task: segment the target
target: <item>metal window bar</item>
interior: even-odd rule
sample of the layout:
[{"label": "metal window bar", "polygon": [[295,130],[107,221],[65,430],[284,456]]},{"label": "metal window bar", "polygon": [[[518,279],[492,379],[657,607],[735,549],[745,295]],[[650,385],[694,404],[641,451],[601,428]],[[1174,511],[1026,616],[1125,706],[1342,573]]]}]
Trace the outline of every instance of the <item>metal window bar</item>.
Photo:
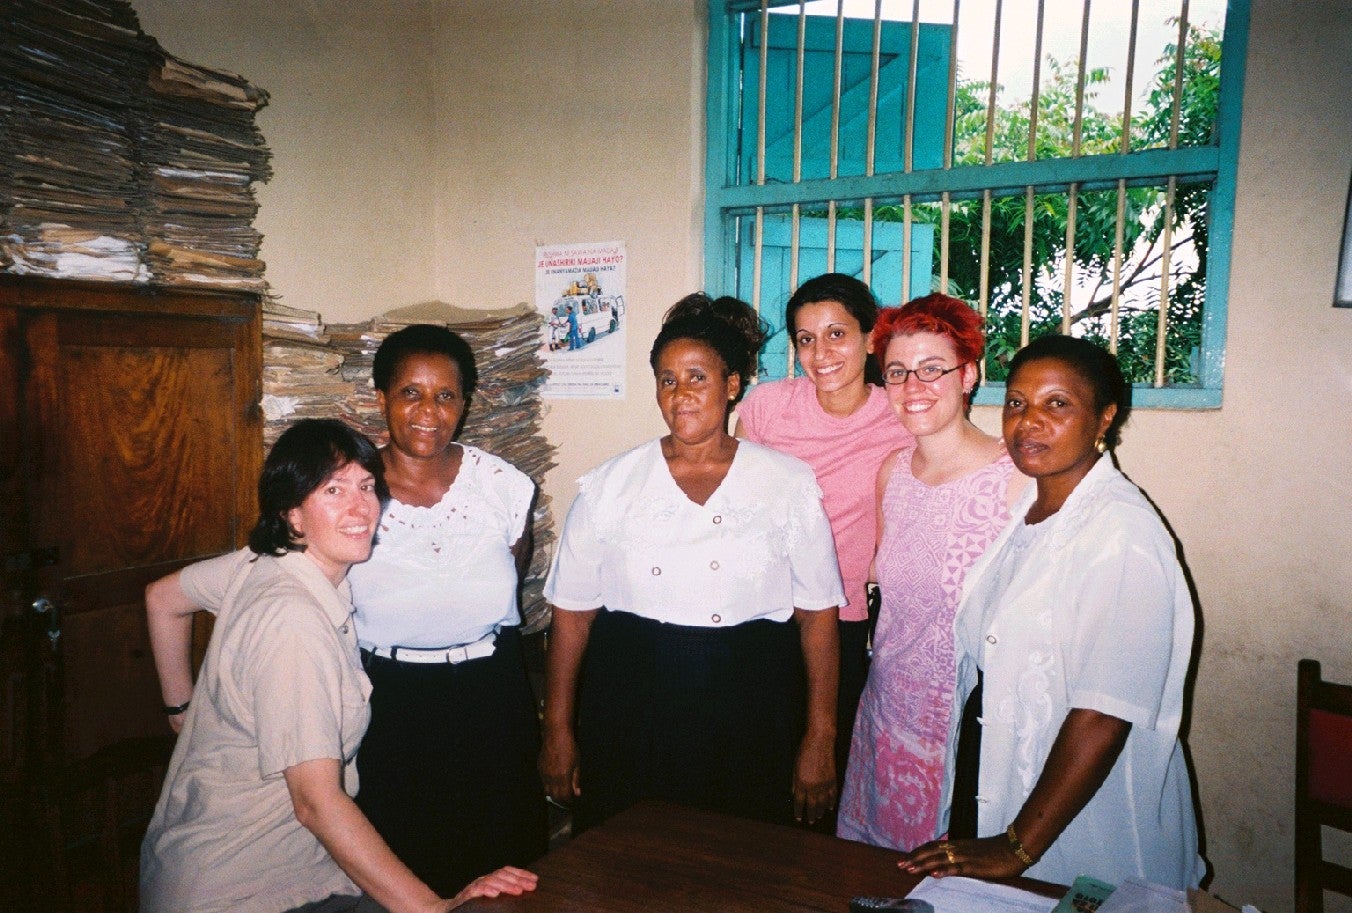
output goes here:
[{"label": "metal window bar", "polygon": [[[802,179],[802,141],[806,24],[806,0],[800,0],[796,36],[796,75],[794,116],[793,183],[798,184]],[[799,267],[801,240],[801,204],[795,203],[792,208],[791,217],[790,265],[789,284],[791,290],[796,289],[800,282]],[[794,346],[791,339],[786,351],[785,376],[792,376],[794,368]],[[758,303],[756,313],[761,313]]]},{"label": "metal window bar", "polygon": [[[1161,279],[1156,336],[1154,387],[1159,388],[1165,385],[1168,320],[1170,297],[1173,210],[1178,179],[1172,175],[1168,178],[1168,186],[1163,217]],[[1179,22],[1179,29],[1175,57],[1175,68],[1169,144],[1171,150],[1177,149],[1181,111],[1182,89],[1188,24],[1189,0],[1182,0]]]},{"label": "metal window bar", "polygon": [[[1126,201],[1126,179],[1119,179],[1117,183],[1117,209],[1116,213],[1109,323],[1109,350],[1116,355],[1118,348],[1122,275]],[[1121,153],[1125,157],[1131,150],[1132,103],[1134,84],[1134,69],[1139,19],[1139,0],[1132,0],[1125,72],[1122,120]]]},{"label": "metal window bar", "polygon": [[[757,108],[757,150],[756,155],[757,167],[756,186],[764,186],[766,173],[766,96],[768,80],[768,35],[769,9],[767,0],[760,0],[760,25],[762,38],[759,51],[759,70]],[[755,213],[752,292],[752,306],[759,315],[761,309],[763,268],[764,206],[757,206]]]},{"label": "metal window bar", "polygon": [[[926,208],[926,224],[933,224],[936,200],[939,224],[938,277],[941,289],[948,291],[951,255],[951,218],[954,202],[978,194],[982,205],[978,309],[988,317],[991,305],[992,207],[1009,175],[1019,175],[1025,200],[1020,343],[1027,344],[1031,327],[1031,299],[1048,264],[1034,264],[1032,256],[1038,193],[1067,194],[1062,329],[1067,332],[1075,324],[1074,293],[1077,216],[1082,191],[1105,186],[1116,189],[1117,203],[1112,250],[1112,286],[1107,331],[1109,346],[1117,349],[1126,257],[1127,190],[1154,175],[1167,180],[1162,206],[1160,291],[1153,386],[1165,386],[1169,305],[1176,231],[1173,225],[1179,181],[1215,173],[1215,155],[1188,156],[1194,149],[1178,149],[1189,23],[1189,0],[1182,0],[1174,64],[1168,171],[1129,163],[1106,183],[1090,175],[1103,172],[1101,164],[1077,171],[1056,157],[1039,163],[1038,140],[1046,0],[1038,2],[1028,118],[1028,147],[1023,163],[1001,163],[978,191],[980,178],[939,181],[920,171],[918,180],[898,182],[896,200],[902,203],[903,299],[911,297],[913,231],[918,205]],[[806,0],[798,0],[797,81],[794,104],[793,185],[806,191],[798,196],[780,195],[767,182],[766,134],[768,25],[770,5],[788,5],[774,0],[758,0],[762,37],[758,106],[756,186],[770,192],[748,212],[755,214],[752,298],[758,310],[767,291],[763,286],[767,211],[792,212],[791,250],[788,263],[790,284],[796,288],[801,268],[802,206],[815,197],[817,180],[802,182]],[[827,204],[827,269],[836,269],[840,207],[863,205],[863,280],[871,282],[878,193],[887,184],[840,177],[844,40],[844,0],[836,0],[834,74],[831,103],[830,182],[839,186],[815,199]],[[889,177],[877,174],[878,101],[880,90],[882,0],[875,0],[864,178]],[[913,0],[901,175],[914,176],[916,94],[918,88],[919,0]],[[950,173],[954,166],[960,0],[953,0],[941,172]],[[1082,159],[1092,0],[1083,0],[1076,82],[1071,159]],[[1132,151],[1134,70],[1140,19],[1140,0],[1132,0],[1122,107],[1120,155],[1125,159]],[[988,167],[994,162],[998,81],[1003,0],[996,0],[983,160]],[[1060,183],[1059,174],[1085,174]]]},{"label": "metal window bar", "polygon": [[[1075,256],[1076,226],[1079,191],[1079,182],[1071,182],[1067,192],[1067,218],[1065,240],[1065,262],[1063,288],[1062,333],[1067,335],[1071,333],[1074,313],[1073,300]],[[1085,86],[1086,82],[1091,0],[1084,0],[1081,23],[1080,47],[1077,68],[1075,105],[1072,134],[1072,157],[1079,158],[1081,153]]]},{"label": "metal window bar", "polygon": [[[905,126],[903,144],[903,173],[911,174],[914,167],[914,123],[915,117],[920,35],[920,0],[912,0],[910,51],[908,65],[908,81],[906,97]],[[902,303],[911,299],[912,291],[913,197],[908,193],[903,199],[903,242],[901,297]]]},{"label": "metal window bar", "polygon": [[[1032,261],[1035,209],[1035,186],[1030,184],[1025,187],[1025,208],[1021,308],[1021,321],[1020,344],[1025,347],[1030,340],[1031,302],[1033,279]],[[1041,54],[1043,35],[1045,7],[1044,0],[1038,0],[1034,42],[1032,84],[1029,105],[1029,117],[1027,161],[1032,163],[1037,157],[1036,146],[1038,117],[1040,102]]]},{"label": "metal window bar", "polygon": [[[949,70],[947,84],[947,97],[943,151],[943,169],[950,170],[953,164],[956,110],[956,85],[958,66],[958,37],[960,18],[960,0],[954,0],[949,52]],[[940,291],[947,294],[949,290],[949,275],[951,216],[951,194],[946,191],[941,195],[940,214]]]},{"label": "metal window bar", "polygon": [[[877,109],[878,103],[881,50],[882,20],[882,0],[875,0],[872,36],[870,86],[867,116],[867,128],[865,172],[868,177],[874,175],[876,162]],[[872,285],[873,211],[873,197],[864,199],[863,236],[862,247],[863,251],[862,280],[866,285]]]},{"label": "metal window bar", "polygon": [[[838,178],[839,157],[840,102],[842,86],[844,27],[845,19],[844,0],[837,0],[834,70],[832,105],[829,175],[832,180]],[[827,271],[834,271],[836,260],[836,239],[837,199],[833,196],[828,202],[827,243]]]},{"label": "metal window bar", "polygon": [[[1003,10],[1003,0],[996,0],[993,28],[992,52],[987,104],[984,155],[984,165],[989,168],[992,164],[995,130],[997,93]],[[982,225],[981,252],[979,264],[979,281],[978,308],[985,322],[989,317],[990,297],[990,270],[992,203],[993,196],[990,188],[982,191]],[[981,379],[985,379],[985,365],[983,361]]]}]

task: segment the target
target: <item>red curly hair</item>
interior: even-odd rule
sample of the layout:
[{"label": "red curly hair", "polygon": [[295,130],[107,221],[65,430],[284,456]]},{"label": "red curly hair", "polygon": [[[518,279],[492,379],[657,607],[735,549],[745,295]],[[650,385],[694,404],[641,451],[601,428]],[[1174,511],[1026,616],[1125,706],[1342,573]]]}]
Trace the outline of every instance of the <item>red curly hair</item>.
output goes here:
[{"label": "red curly hair", "polygon": [[891,338],[923,332],[931,332],[947,337],[953,344],[959,363],[979,362],[984,354],[985,340],[982,317],[975,309],[962,300],[940,293],[933,293],[913,300],[899,307],[889,307],[881,310],[870,335],[874,353],[880,367],[885,367],[886,350]]}]

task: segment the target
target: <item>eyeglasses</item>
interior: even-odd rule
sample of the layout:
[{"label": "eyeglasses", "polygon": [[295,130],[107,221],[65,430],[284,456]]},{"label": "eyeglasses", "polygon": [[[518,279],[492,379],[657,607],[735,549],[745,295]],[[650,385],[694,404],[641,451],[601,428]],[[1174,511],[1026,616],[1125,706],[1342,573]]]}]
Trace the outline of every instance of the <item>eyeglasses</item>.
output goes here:
[{"label": "eyeglasses", "polygon": [[883,374],[886,385],[903,385],[910,375],[914,374],[918,380],[924,383],[934,383],[944,376],[965,367],[967,363],[963,363],[954,367],[945,369],[936,364],[927,364],[915,369],[907,369],[899,367],[890,367],[884,370]]}]

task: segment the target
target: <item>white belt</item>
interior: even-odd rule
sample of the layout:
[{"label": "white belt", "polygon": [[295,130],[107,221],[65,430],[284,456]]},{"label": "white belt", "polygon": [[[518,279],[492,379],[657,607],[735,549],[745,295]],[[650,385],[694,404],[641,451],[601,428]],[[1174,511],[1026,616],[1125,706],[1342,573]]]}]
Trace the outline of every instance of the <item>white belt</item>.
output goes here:
[{"label": "white belt", "polygon": [[427,648],[362,646],[363,648],[380,657],[406,663],[431,664],[445,663],[456,664],[470,660],[491,656],[495,650],[496,631],[475,642],[449,647]]}]

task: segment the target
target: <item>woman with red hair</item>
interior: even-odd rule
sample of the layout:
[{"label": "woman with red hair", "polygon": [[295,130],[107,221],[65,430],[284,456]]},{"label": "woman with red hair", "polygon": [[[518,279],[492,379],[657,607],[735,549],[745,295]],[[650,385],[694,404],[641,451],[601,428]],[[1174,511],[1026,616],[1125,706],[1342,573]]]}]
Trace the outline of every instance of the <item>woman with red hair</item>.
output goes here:
[{"label": "woman with red hair", "polygon": [[1010,509],[1027,480],[1016,471],[1001,439],[982,432],[968,417],[985,344],[981,316],[961,300],[936,293],[881,312],[871,334],[871,347],[881,365],[890,404],[916,442],[892,452],[881,465],[876,484],[879,537],[874,569],[883,596],[869,674],[857,713],[838,822],[839,836],[908,851],[947,832],[951,797],[943,793],[955,678],[953,624],[966,572],[1010,519]]}]

